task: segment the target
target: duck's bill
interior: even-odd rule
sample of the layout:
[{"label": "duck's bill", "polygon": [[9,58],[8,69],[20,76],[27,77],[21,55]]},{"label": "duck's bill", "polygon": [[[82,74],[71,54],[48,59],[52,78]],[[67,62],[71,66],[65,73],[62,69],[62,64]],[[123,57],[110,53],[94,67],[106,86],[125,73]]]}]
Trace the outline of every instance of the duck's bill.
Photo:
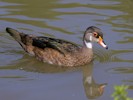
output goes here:
[{"label": "duck's bill", "polygon": [[99,44],[106,49],[108,49],[108,47],[105,43],[104,41],[99,41]]},{"label": "duck's bill", "polygon": [[103,47],[107,49],[108,49],[108,47],[103,40],[104,39],[100,36],[99,35],[99,39],[98,43]]}]

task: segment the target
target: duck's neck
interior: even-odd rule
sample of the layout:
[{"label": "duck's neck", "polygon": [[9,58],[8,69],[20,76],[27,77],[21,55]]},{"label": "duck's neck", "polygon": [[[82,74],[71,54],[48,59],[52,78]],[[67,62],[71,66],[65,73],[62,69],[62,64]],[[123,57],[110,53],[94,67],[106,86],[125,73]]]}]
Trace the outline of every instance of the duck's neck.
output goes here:
[{"label": "duck's neck", "polygon": [[86,42],[84,39],[84,47],[89,48],[87,49],[92,49],[93,47],[93,46],[91,42]]},{"label": "duck's neck", "polygon": [[82,53],[80,53],[86,57],[91,58],[93,55],[93,46],[91,42],[89,42],[83,41],[83,45],[84,44],[82,48],[81,49],[81,50]]},{"label": "duck's neck", "polygon": [[84,42],[84,44],[82,48],[80,49],[82,53],[79,54],[84,58],[82,59],[86,59],[83,61],[87,62],[90,62],[93,58],[93,51],[92,47],[93,47],[91,42],[86,42],[88,43]]}]

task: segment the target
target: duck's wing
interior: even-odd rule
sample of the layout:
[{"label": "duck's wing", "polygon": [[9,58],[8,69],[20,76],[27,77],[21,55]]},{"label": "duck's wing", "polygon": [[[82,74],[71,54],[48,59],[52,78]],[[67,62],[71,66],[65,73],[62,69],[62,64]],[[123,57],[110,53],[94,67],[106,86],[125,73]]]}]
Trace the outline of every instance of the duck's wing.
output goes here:
[{"label": "duck's wing", "polygon": [[26,45],[30,45],[28,46],[32,45],[39,48],[43,49],[47,48],[51,48],[58,51],[63,54],[65,55],[67,53],[71,53],[76,52],[79,48],[76,44],[72,43],[69,42],[64,40],[51,38],[47,37],[41,37],[43,36],[38,37],[31,35],[27,35],[29,34],[22,33],[14,29],[10,28],[7,27],[6,30],[19,44],[23,47],[26,52],[28,52],[27,49]]},{"label": "duck's wing", "polygon": [[64,40],[52,38],[46,37],[35,37],[37,38],[33,38],[33,42],[32,45],[42,49],[49,48],[55,49],[56,50],[65,55],[67,53],[72,53],[78,50],[79,50],[79,46],[78,46],[75,44]]}]

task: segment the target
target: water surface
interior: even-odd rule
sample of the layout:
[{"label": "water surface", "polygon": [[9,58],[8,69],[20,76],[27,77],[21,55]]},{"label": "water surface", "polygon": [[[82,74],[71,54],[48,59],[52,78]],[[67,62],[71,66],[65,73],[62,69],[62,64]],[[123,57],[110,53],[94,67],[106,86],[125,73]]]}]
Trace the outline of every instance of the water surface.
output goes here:
[{"label": "water surface", "polygon": [[[133,10],[133,1],[131,0],[36,0],[32,1],[24,0],[2,0],[0,3],[0,95],[1,99],[6,100],[71,100],[86,100],[90,99],[92,95],[97,99],[94,100],[112,100],[111,95],[113,92],[113,86],[118,85],[125,84],[130,86],[128,90],[129,96],[133,98],[133,45],[132,47],[133,39]],[[77,44],[82,45],[82,37],[84,32],[87,27],[92,25],[96,26],[102,29],[104,33],[104,38],[109,47],[109,50],[106,50],[94,43],[94,54],[95,54],[93,63],[85,66],[81,68],[64,68],[57,66],[53,66],[37,61],[35,58],[31,57],[25,53],[16,41],[5,32],[5,27],[11,27],[25,33],[43,36],[47,36],[64,39],[73,42]],[[91,89],[88,87],[97,87],[102,84],[104,85],[104,92],[98,95],[97,91],[94,89],[93,93],[89,91]],[[92,78],[93,82],[89,83]]]}]

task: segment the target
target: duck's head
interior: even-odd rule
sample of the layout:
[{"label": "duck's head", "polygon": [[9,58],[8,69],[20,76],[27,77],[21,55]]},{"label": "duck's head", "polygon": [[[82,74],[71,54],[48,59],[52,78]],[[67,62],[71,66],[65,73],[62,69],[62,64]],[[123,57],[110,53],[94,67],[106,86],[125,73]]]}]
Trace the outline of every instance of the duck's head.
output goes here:
[{"label": "duck's head", "polygon": [[108,49],[108,47],[105,43],[103,39],[103,33],[100,31],[102,30],[94,26],[91,26],[87,28],[84,34],[83,40],[86,47],[88,48],[92,48],[92,43],[90,42],[97,42],[98,43],[103,47],[107,49]]}]

